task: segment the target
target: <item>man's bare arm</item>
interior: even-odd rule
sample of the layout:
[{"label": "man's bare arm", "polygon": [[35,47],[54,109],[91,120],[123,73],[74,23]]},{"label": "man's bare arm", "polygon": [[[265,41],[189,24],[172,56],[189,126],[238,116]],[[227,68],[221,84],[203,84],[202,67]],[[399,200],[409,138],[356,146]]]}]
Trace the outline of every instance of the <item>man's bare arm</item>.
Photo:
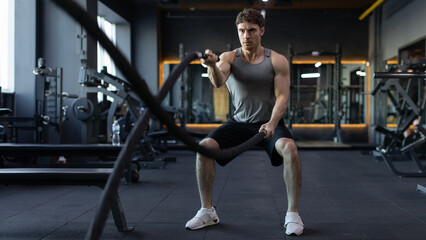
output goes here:
[{"label": "man's bare arm", "polygon": [[275,106],[274,106],[270,121],[271,122],[275,123],[275,127],[281,119],[287,109],[289,96],[290,79],[289,74],[289,64],[286,58],[282,55],[278,55],[276,60],[278,60],[275,68],[276,74],[274,81],[274,88],[276,99]]},{"label": "man's bare arm", "polygon": [[[231,63],[235,54],[232,53],[234,52],[226,52],[221,54],[219,59],[214,53],[207,49],[205,53],[209,55],[206,59],[201,59],[202,63],[206,65],[208,69],[208,74],[210,81],[214,87],[220,87],[225,84],[225,83],[230,75]],[[221,59],[218,61],[216,60]]]},{"label": "man's bare arm", "polygon": [[275,129],[285,112],[287,108],[288,101],[289,95],[290,79],[289,74],[289,63],[285,57],[273,51],[272,58],[272,62],[274,69],[275,73],[274,84],[274,90],[276,98],[275,104],[269,122],[263,125],[260,130],[266,130],[267,134],[266,137],[272,137],[275,131]]}]

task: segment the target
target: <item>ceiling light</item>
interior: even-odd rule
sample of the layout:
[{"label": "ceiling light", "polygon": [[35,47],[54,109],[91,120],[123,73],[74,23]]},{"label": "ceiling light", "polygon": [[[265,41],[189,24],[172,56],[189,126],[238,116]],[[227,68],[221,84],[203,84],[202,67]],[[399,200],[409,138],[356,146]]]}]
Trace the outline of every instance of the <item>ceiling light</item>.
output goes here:
[{"label": "ceiling light", "polygon": [[261,9],[261,11],[260,12],[264,19],[265,17],[266,19],[266,13],[265,9]]},{"label": "ceiling light", "polygon": [[356,71],[356,75],[361,76],[366,76],[366,72],[360,71]]},{"label": "ceiling light", "polygon": [[320,73],[304,73],[306,74],[301,74],[301,78],[318,78],[320,77]]},{"label": "ceiling light", "polygon": [[317,62],[317,64],[316,62],[314,66],[317,68],[321,66],[323,64],[321,62]]},{"label": "ceiling light", "polygon": [[320,54],[320,52],[318,51],[312,51],[311,54],[313,56],[319,56]]}]

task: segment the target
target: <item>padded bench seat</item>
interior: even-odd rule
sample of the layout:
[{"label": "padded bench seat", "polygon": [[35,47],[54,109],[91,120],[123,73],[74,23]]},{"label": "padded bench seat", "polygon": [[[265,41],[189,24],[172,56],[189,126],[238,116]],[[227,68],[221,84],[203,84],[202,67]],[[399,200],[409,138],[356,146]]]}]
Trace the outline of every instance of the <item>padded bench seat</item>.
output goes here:
[{"label": "padded bench seat", "polygon": [[109,176],[113,169],[107,168],[0,168],[0,184],[5,185],[94,185],[103,188]]},{"label": "padded bench seat", "polygon": [[0,143],[0,155],[7,156],[117,156],[121,150],[121,146],[116,146],[109,144],[29,144],[7,143]]},{"label": "padded bench seat", "polygon": [[[93,185],[102,188],[104,187],[110,174],[112,173],[113,169],[109,168],[0,168],[0,184],[3,185]],[[111,210],[114,220],[116,226],[119,231],[131,231],[133,228],[128,227],[125,218],[118,193],[116,193],[115,198],[111,205]],[[123,177],[127,171],[124,171],[122,175]]]}]

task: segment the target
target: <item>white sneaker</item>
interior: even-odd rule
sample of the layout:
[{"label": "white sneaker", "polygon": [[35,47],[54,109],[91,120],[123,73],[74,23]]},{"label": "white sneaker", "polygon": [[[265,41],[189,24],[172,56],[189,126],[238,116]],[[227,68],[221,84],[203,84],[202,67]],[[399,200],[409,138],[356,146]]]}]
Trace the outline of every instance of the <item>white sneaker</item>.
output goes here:
[{"label": "white sneaker", "polygon": [[285,223],[284,226],[286,229],[285,233],[290,236],[298,236],[302,234],[304,229],[304,225],[298,213],[296,212],[287,212],[285,219]]},{"label": "white sneaker", "polygon": [[216,212],[215,208],[214,207],[211,209],[201,208],[193,218],[187,222],[185,226],[187,230],[195,230],[203,228],[209,226],[214,225],[219,223],[219,219]]}]

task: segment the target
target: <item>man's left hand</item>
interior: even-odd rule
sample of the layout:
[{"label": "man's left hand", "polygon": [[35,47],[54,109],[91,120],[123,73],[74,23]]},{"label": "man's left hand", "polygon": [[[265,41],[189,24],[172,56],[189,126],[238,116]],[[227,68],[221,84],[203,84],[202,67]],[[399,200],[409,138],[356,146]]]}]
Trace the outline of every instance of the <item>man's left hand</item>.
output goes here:
[{"label": "man's left hand", "polygon": [[271,123],[269,122],[264,124],[260,127],[259,132],[265,132],[265,138],[269,138],[273,136],[275,131],[276,126],[275,126]]}]

